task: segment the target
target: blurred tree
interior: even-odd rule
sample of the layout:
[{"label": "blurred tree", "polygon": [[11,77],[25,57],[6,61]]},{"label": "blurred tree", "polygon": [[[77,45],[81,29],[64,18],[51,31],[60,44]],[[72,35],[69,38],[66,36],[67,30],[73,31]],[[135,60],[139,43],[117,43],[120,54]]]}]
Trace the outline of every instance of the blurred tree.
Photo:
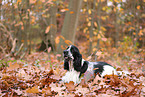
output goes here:
[{"label": "blurred tree", "polygon": [[[92,47],[93,41],[93,33],[95,29],[94,26],[94,20],[95,12],[96,4],[96,0],[93,0],[93,5],[92,3],[93,6],[91,10],[91,14],[90,19],[91,24],[89,28],[90,33],[89,36],[89,44],[88,55],[91,55],[92,54],[92,50],[93,46]],[[91,8],[91,2],[89,7]],[[88,13],[89,15],[89,12]]]},{"label": "blurred tree", "polygon": [[51,6],[50,11],[50,19],[49,20],[50,24],[49,22],[50,27],[50,31],[49,34],[48,39],[50,39],[50,42],[52,46],[52,48],[55,52],[56,48],[55,41],[57,30],[57,23],[55,22],[57,22],[56,18],[57,10],[57,5],[55,1],[54,4]]},{"label": "blurred tree", "polygon": [[[83,0],[70,0],[69,3],[69,9],[68,7],[69,11],[66,12],[66,16],[65,17],[63,26],[61,32],[61,37],[62,35],[65,39],[66,40],[68,40],[72,42],[72,44],[74,44],[75,36],[76,34],[78,21],[81,7],[82,3]],[[63,39],[60,39],[60,43],[58,45],[57,49],[58,53],[62,53],[62,46],[66,47],[65,46],[66,44],[64,40]]]},{"label": "blurred tree", "polygon": [[[128,44],[133,45],[136,50],[138,50],[137,47],[143,48],[145,44],[145,24],[144,26],[145,18],[145,0],[0,0],[0,51],[1,51],[7,54],[11,53],[15,56],[19,55],[23,57],[23,54],[29,53],[33,50],[36,50],[37,44],[41,43],[46,46],[44,46],[43,50],[49,49],[49,41],[52,45],[50,46],[55,50],[62,54],[62,48],[65,48],[66,45],[73,44],[81,45],[86,50],[82,53],[86,53],[88,55],[92,54],[101,49],[112,50],[112,48],[116,47],[120,48],[121,43],[125,42],[129,40]],[[77,27],[78,21],[79,19],[79,24]],[[21,48],[22,53],[19,52]]]}]

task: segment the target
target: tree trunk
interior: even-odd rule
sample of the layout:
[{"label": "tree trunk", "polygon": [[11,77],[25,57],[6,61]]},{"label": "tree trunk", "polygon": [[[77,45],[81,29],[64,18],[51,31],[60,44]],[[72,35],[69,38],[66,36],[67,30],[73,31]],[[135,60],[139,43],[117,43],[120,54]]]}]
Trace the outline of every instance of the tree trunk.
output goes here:
[{"label": "tree trunk", "polygon": [[[48,37],[49,40],[50,38],[50,42],[52,46],[53,51],[55,51],[56,50],[55,45],[55,39],[57,30],[56,17],[57,9],[57,5],[55,4],[53,4],[50,9],[50,19],[49,20],[50,30],[48,34],[49,34]],[[48,40],[47,39],[47,41],[48,41]]]},{"label": "tree trunk", "polygon": [[90,30],[89,36],[90,40],[89,39],[90,42],[88,54],[90,55],[92,52],[92,48],[93,38],[93,34],[94,22],[95,8],[96,4],[96,0],[94,0],[93,4],[93,8],[91,14],[92,12],[91,17],[91,25],[89,30]]},{"label": "tree trunk", "polygon": [[119,36],[119,30],[118,26],[119,28],[118,19],[118,9],[116,9],[116,13],[115,16],[116,14],[115,27],[115,33],[116,31],[115,35],[116,33],[115,38],[115,47],[118,48],[118,44]]},{"label": "tree trunk", "polygon": [[[30,29],[31,28],[30,21],[30,12],[28,10],[27,13],[26,13],[28,17],[28,18],[26,22],[26,27],[25,25],[24,29],[26,32],[26,36],[25,40],[26,46],[28,49],[29,55],[31,52],[31,42]],[[30,4],[29,0],[27,0],[26,3],[27,7],[26,8],[27,10],[30,9]],[[29,45],[28,43],[29,41]]]},{"label": "tree trunk", "polygon": [[[101,13],[100,15],[101,9],[101,0],[98,1],[97,14],[98,18],[97,19],[97,24],[98,28],[97,26],[98,31],[97,35],[100,33],[101,29]],[[97,50],[96,53],[100,48],[100,39],[97,39],[97,45],[96,46]],[[95,55],[95,61],[97,61],[97,55]]]},{"label": "tree trunk", "polygon": [[[69,11],[66,12],[66,16],[65,17],[63,26],[61,32],[61,36],[62,36],[66,39],[64,40],[68,40],[72,42],[72,44],[74,44],[76,31],[77,29],[77,27],[79,16],[80,11],[82,3],[83,0],[70,0],[69,5]],[[58,45],[57,49],[58,53],[62,53],[62,47],[61,49],[62,45],[64,48],[66,45],[65,41],[62,39],[60,39],[60,43]]]}]

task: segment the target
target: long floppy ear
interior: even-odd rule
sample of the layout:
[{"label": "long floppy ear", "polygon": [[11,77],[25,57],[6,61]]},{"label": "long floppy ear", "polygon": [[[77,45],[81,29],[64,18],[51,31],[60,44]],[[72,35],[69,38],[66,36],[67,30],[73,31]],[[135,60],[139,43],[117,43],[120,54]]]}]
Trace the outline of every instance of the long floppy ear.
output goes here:
[{"label": "long floppy ear", "polygon": [[82,57],[82,55],[78,53],[77,54],[72,56],[74,56],[74,61],[73,65],[75,70],[77,71],[81,71],[81,67]]},{"label": "long floppy ear", "polygon": [[64,63],[64,69],[69,71],[69,63],[65,58]]},{"label": "long floppy ear", "polygon": [[84,61],[83,66],[81,68],[81,73],[85,73],[88,67],[88,63],[89,65],[88,61]]},{"label": "long floppy ear", "polygon": [[89,65],[88,61],[84,61],[82,68],[81,66],[81,71],[79,77],[80,78],[83,73],[85,73],[88,68],[88,63]]}]

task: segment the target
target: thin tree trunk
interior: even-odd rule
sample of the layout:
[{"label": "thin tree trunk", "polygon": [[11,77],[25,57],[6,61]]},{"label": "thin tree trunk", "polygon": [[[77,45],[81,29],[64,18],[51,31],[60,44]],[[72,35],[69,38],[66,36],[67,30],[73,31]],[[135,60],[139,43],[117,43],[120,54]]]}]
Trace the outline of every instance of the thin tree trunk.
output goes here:
[{"label": "thin tree trunk", "polygon": [[[31,42],[30,29],[30,25],[31,27],[30,22],[30,12],[28,10],[26,15],[28,15],[28,20],[27,18],[26,24],[24,28],[26,32],[26,39],[25,40],[26,46],[28,49],[29,55],[31,52]],[[27,9],[27,10],[30,9],[30,5],[29,0],[26,1]],[[29,41],[29,45],[28,43]]]},{"label": "thin tree trunk", "polygon": [[[72,42],[72,44],[74,44],[76,31],[77,29],[77,27],[79,16],[82,3],[83,0],[70,0],[69,5],[69,11],[66,12],[66,16],[65,17],[63,26],[61,32],[61,37],[62,35],[65,39],[66,40],[68,40]],[[58,45],[57,49],[58,53],[62,53],[62,48],[60,47],[64,46],[63,47],[67,46],[64,40],[63,39],[60,39],[60,43]]]},{"label": "thin tree trunk", "polygon": [[[135,32],[136,32],[135,36],[135,40],[134,45],[136,47],[138,42],[138,38],[139,28],[139,17],[137,16],[136,18],[137,22],[135,28]],[[134,13],[134,15],[136,15],[135,13],[136,12],[140,15],[138,16],[141,16],[139,10],[134,9],[135,12]],[[137,3],[138,6],[139,1],[135,2],[137,1],[134,0],[134,3],[136,3]],[[134,4],[135,6],[136,4]]]},{"label": "thin tree trunk", "polygon": [[94,22],[95,8],[96,4],[96,0],[94,0],[93,4],[93,8],[91,14],[92,12],[91,16],[91,20],[90,33],[89,32],[90,38],[89,36],[90,40],[89,39],[90,42],[88,54],[90,55],[92,51],[92,47],[93,39],[93,34]]},{"label": "thin tree trunk", "polygon": [[56,50],[55,45],[55,39],[57,31],[56,17],[57,10],[57,6],[54,2],[53,6],[51,6],[50,11],[50,19],[49,20],[50,30],[49,34],[51,35],[48,35],[48,39],[50,39],[50,43],[52,44],[52,48],[54,52]]},{"label": "thin tree trunk", "polygon": [[119,27],[118,22],[118,14],[119,16],[118,9],[116,7],[117,7],[117,3],[115,2],[115,10],[116,8],[115,17],[115,46],[117,49],[118,45],[119,34],[119,30],[118,25]]},{"label": "thin tree trunk", "polygon": [[118,45],[119,34],[119,30],[118,26],[119,26],[117,22],[118,20],[118,9],[116,9],[116,13],[115,16],[116,14],[115,27],[115,33],[116,31],[115,36],[115,46],[117,49]]},{"label": "thin tree trunk", "polygon": [[[101,13],[100,15],[101,9],[101,0],[99,0],[97,10],[97,16],[98,16],[97,20],[97,24],[98,28],[97,26],[98,31],[97,35],[100,33],[101,29]],[[97,46],[96,47],[98,51],[100,48],[100,39],[97,39]],[[95,54],[95,61],[97,61],[97,56]],[[97,51],[96,50],[96,52],[97,52]]]}]

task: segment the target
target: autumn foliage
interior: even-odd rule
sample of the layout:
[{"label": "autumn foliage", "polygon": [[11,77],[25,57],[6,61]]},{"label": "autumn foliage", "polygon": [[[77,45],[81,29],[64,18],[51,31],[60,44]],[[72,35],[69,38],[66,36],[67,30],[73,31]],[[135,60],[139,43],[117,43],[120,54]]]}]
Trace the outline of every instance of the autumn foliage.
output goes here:
[{"label": "autumn foliage", "polygon": [[[71,0],[0,0],[0,96],[5,97],[15,97],[19,96],[26,97],[28,96],[32,97],[39,96],[45,97],[50,96],[63,97],[67,96],[68,97],[113,97],[145,97],[145,59],[144,61],[145,53],[145,23],[144,25],[145,19],[145,5],[144,7],[145,0],[82,0],[82,6],[77,6],[81,9],[77,12],[79,13],[77,27],[75,24],[76,32],[70,32],[64,33],[64,37],[62,34],[62,30],[66,14],[72,15],[76,13],[69,8],[69,4]],[[129,75],[125,76],[107,76],[101,79],[98,75],[94,78],[85,83],[84,83],[83,79],[80,84],[74,84],[73,82],[67,83],[63,83],[61,80],[62,76],[67,72],[63,68],[63,60],[62,52],[57,53],[59,49],[64,50],[70,44],[76,45],[79,49],[84,59],[88,61],[104,61],[110,64],[118,71],[126,71],[130,73]],[[36,52],[40,47],[39,43],[44,42],[46,45],[44,52]],[[48,41],[50,41],[51,47],[48,47]],[[61,41],[64,41],[64,44],[61,44]],[[76,2],[81,0],[73,0]],[[75,39],[68,39],[72,37]],[[69,31],[71,29],[68,27]]]},{"label": "autumn foliage", "polygon": [[[139,61],[131,60],[129,63],[131,68],[127,69],[126,65],[119,66],[115,65],[114,66],[119,70],[123,70],[123,67],[124,68],[130,72],[131,74],[127,76],[123,76],[119,77],[115,76],[107,76],[104,78],[100,78],[98,75],[93,79],[86,83],[81,82],[80,84],[75,84],[72,82],[68,83],[64,83],[61,81],[61,77],[65,74],[65,72],[63,68],[63,61],[56,60],[58,59],[56,58],[61,56],[59,55],[48,54],[43,52],[41,53],[36,53],[29,55],[24,59],[26,60],[14,60],[12,57],[11,59],[7,59],[7,62],[1,61],[1,64],[6,65],[8,65],[8,67],[2,66],[0,72],[1,77],[0,80],[0,95],[5,97],[9,95],[14,96],[74,96],[72,97],[88,96],[95,97],[96,95],[100,97],[105,96],[118,96],[123,97],[123,96],[127,97],[130,96],[137,97],[145,95],[145,78],[143,74],[144,73],[140,71],[142,66],[143,66],[143,63],[139,63]],[[140,66],[138,65],[136,64],[140,64]],[[111,62],[114,64],[113,61]]]}]

